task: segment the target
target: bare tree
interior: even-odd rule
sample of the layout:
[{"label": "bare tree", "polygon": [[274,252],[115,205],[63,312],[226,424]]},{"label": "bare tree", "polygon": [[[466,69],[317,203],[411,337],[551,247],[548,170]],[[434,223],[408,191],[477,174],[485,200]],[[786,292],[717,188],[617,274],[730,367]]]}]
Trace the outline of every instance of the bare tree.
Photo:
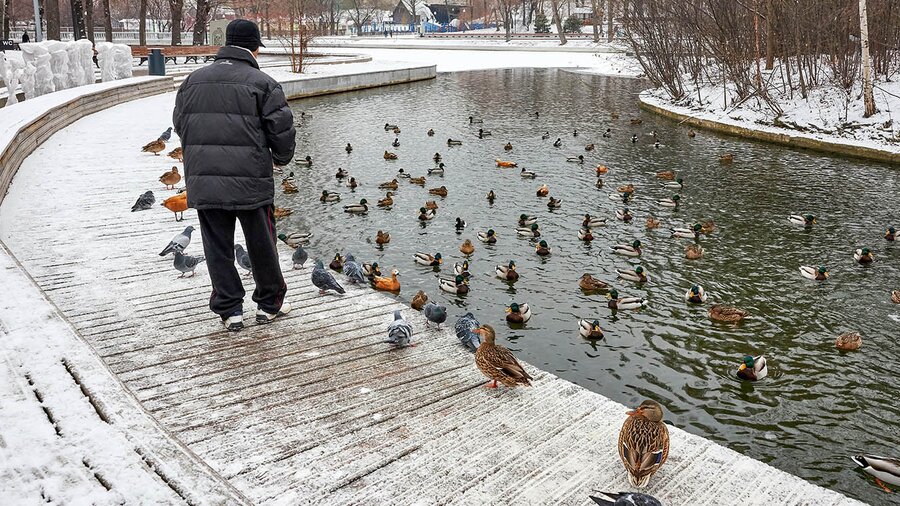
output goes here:
[{"label": "bare tree", "polygon": [[516,0],[497,0],[497,5],[496,7],[502,19],[505,32],[505,41],[508,42],[511,40],[511,36],[515,23],[515,12]]},{"label": "bare tree", "polygon": [[615,12],[614,7],[614,0],[607,0],[607,41],[612,43],[614,35],[614,25],[613,20]]},{"label": "bare tree", "polygon": [[202,45],[204,42],[204,38],[209,20],[209,18],[211,7],[209,0],[197,0],[195,19],[193,30],[193,45]]},{"label": "bare tree", "polygon": [[184,0],[168,0],[171,16],[171,45],[177,45],[181,44],[181,33],[183,21],[183,14]]},{"label": "bare tree", "polygon": [[148,6],[148,0],[140,0],[139,15],[139,45],[144,46],[147,44],[146,39],[146,26]]},{"label": "bare tree", "polygon": [[863,91],[865,112],[863,117],[869,117],[875,114],[876,110],[874,101],[871,62],[869,52],[869,42],[867,12],[866,0],[859,0],[860,36],[860,41],[862,64]]},{"label": "bare tree", "polygon": [[44,0],[43,3],[44,17],[47,25],[46,38],[49,40],[60,40],[60,19],[59,0]]},{"label": "bare tree", "polygon": [[558,35],[560,41],[560,45],[564,45],[568,42],[564,32],[561,19],[560,6],[558,0],[551,0],[551,6],[553,13],[553,21],[555,24],[557,29]]},{"label": "bare tree", "polygon": [[594,43],[599,43],[600,37],[599,23],[602,22],[602,11],[599,6],[599,0],[591,0],[592,13],[592,17],[593,39]]},{"label": "bare tree", "polygon": [[104,20],[104,33],[106,41],[112,42],[113,38],[112,33],[112,22],[110,6],[110,0],[102,0],[102,5]]}]

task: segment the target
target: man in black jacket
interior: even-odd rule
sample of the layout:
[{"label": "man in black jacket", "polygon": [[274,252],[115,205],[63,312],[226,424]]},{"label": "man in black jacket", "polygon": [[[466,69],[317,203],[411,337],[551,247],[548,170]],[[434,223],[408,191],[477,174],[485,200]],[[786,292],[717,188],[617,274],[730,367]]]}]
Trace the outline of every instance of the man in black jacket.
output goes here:
[{"label": "man in black jacket", "polygon": [[210,309],[219,315],[228,331],[243,329],[242,305],[245,293],[240,276],[235,267],[234,236],[236,220],[241,222],[256,288],[252,298],[257,305],[256,322],[268,323],[290,311],[290,304],[285,301],[286,287],[278,260],[273,212],[274,192],[273,165],[284,166],[292,159],[295,147],[293,116],[280,85],[260,70],[255,58],[262,43],[258,27],[250,20],[234,20],[226,27],[226,45],[219,50],[214,63],[187,76],[178,91],[172,121],[182,143],[188,205],[197,209],[206,259],[213,289],[210,301]]}]

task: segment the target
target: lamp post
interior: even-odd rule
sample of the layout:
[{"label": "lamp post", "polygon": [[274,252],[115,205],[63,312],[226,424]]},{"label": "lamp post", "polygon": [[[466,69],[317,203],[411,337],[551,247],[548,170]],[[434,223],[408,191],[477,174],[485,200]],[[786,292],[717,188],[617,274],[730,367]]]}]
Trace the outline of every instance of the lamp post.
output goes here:
[{"label": "lamp post", "polygon": [[39,0],[33,0],[33,5],[35,17],[35,42],[40,42],[43,40],[42,27],[42,22],[41,18]]}]

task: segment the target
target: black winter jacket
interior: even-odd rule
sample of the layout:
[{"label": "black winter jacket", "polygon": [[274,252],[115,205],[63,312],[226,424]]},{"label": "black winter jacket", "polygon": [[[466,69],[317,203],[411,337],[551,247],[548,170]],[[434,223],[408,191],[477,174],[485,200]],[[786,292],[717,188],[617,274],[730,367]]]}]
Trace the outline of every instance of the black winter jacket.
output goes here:
[{"label": "black winter jacket", "polygon": [[292,158],[295,148],[295,133],[292,114],[280,85],[268,75],[260,71],[257,62],[250,52],[238,47],[225,46],[220,49],[213,64],[195,71],[186,77],[178,90],[173,117],[174,128],[181,140],[189,207],[197,209],[216,209],[245,210],[273,204],[274,198],[273,163],[286,166]]}]

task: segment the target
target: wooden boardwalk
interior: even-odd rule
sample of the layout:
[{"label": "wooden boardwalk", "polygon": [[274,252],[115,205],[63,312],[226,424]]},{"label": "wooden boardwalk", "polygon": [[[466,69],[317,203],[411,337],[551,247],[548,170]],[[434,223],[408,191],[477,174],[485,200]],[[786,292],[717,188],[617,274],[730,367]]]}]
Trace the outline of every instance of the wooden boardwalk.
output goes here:
[{"label": "wooden boardwalk", "polygon": [[[196,227],[189,253],[203,251],[195,213],[189,211],[181,224],[160,207],[131,214],[130,207],[140,193],[151,188],[159,201],[170,194],[155,181],[172,160],[141,153],[138,148],[169,124],[173,93],[134,102],[92,115],[53,137],[25,161],[1,209],[0,237],[67,319],[155,419],[255,504],[586,504],[590,490],[630,490],[615,446],[625,407],[533,367],[534,388],[487,390],[474,362],[449,331],[425,331],[423,317],[393,299],[364,288],[350,288],[345,296],[319,296],[309,281],[310,268],[285,271],[293,310],[283,321],[230,335],[206,308],[210,289],[204,265],[192,279],[178,279],[170,258],[156,255],[172,236],[190,224]],[[742,504],[853,504],[851,500],[673,427],[670,459],[647,489],[668,505]],[[395,351],[382,342],[394,309],[400,308],[415,327],[418,346]],[[290,250],[282,249],[283,267],[288,270]],[[248,301],[254,284],[247,278]]]}]

